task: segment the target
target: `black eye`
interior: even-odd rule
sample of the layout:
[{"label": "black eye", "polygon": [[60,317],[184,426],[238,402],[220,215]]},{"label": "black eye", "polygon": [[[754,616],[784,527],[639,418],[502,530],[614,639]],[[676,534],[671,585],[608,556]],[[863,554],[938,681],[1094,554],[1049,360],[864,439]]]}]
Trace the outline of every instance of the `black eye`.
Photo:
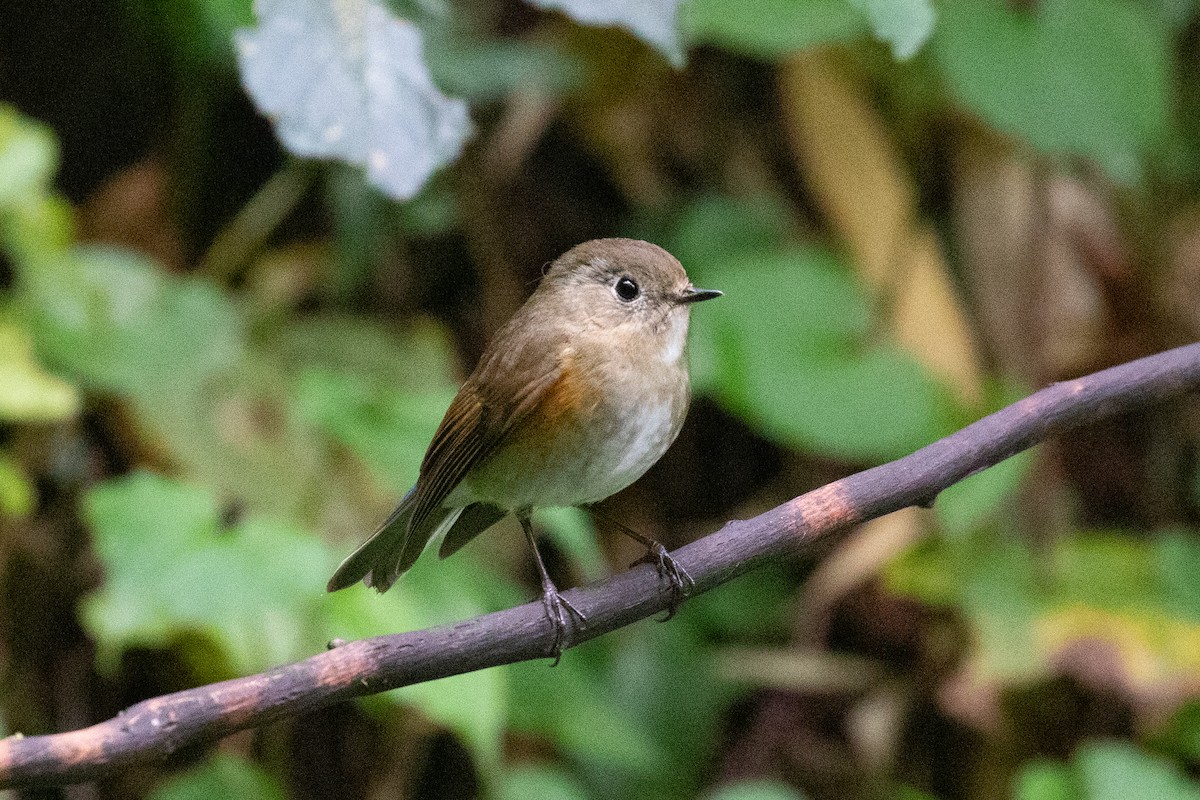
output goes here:
[{"label": "black eye", "polygon": [[637,298],[640,293],[639,286],[634,280],[627,276],[622,276],[616,283],[614,288],[617,295],[623,301],[629,302]]}]

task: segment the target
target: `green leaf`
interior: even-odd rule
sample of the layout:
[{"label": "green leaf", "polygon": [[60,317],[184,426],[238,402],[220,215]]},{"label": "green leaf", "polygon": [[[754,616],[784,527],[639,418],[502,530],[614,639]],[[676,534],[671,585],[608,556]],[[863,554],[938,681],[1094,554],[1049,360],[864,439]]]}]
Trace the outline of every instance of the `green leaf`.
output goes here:
[{"label": "green leaf", "polygon": [[1200,701],[1190,700],[1182,705],[1172,716],[1169,722],[1153,739],[1155,749],[1169,752],[1177,755],[1186,760],[1194,762],[1200,758]]},{"label": "green leaf", "polygon": [[569,507],[554,507],[538,510],[536,520],[548,533],[553,542],[579,566],[586,582],[598,581],[610,572],[608,564],[598,544],[596,530],[588,513],[581,508]]},{"label": "green leaf", "polygon": [[705,795],[706,800],[803,800],[806,796],[790,786],[782,782],[770,780],[750,780],[724,785]]},{"label": "green leaf", "polygon": [[782,203],[763,195],[740,201],[721,195],[710,195],[696,199],[681,213],[669,238],[667,247],[690,272],[696,265],[717,264],[730,258],[773,251],[781,247],[794,226],[793,212]]},{"label": "green leaf", "polygon": [[887,575],[890,588],[934,604],[959,608],[970,626],[973,651],[963,667],[962,683],[993,697],[1008,685],[1024,685],[1060,672],[1063,659],[1079,659],[1096,652],[1107,667],[1100,680],[1107,689],[1119,684],[1135,706],[1148,705],[1151,698],[1178,696],[1178,686],[1191,685],[1200,673],[1195,644],[1200,635],[1200,624],[1194,616],[1196,546],[1173,532],[1150,539],[1111,533],[1077,533],[1057,539],[1052,547],[1036,548],[1016,538],[985,528],[964,536],[929,538],[892,564]]},{"label": "green leaf", "polygon": [[935,511],[944,530],[952,535],[963,535],[978,529],[1004,510],[1007,504],[1016,494],[1029,471],[1033,457],[1029,451],[1024,451],[965,479],[942,491],[935,504]]},{"label": "green leaf", "polygon": [[795,247],[768,252],[746,253],[688,266],[697,285],[724,290],[727,296],[694,314],[691,338],[696,360],[708,374],[700,374],[697,389],[711,391],[722,404],[767,435],[787,445],[849,459],[884,460],[906,454],[955,429],[959,413],[946,392],[912,358],[893,345],[870,342],[871,312],[865,296],[849,273],[831,254],[821,249]]},{"label": "green leaf", "polygon": [[625,0],[529,0],[532,4],[543,8],[562,11],[582,24],[596,26],[617,26],[624,27],[636,36],[657,49],[676,67],[682,67],[686,59],[680,40],[677,12],[680,0],[640,0],[632,3]]},{"label": "green leaf", "polygon": [[1153,557],[1155,566],[1160,576],[1165,597],[1165,606],[1171,613],[1200,624],[1200,581],[1196,580],[1200,572],[1200,545],[1195,534],[1184,531],[1166,531],[1157,539]]},{"label": "green leaf", "polygon": [[223,753],[216,753],[203,764],[172,778],[149,795],[149,800],[211,800],[215,798],[236,798],[240,800],[285,800],[284,790],[271,776],[255,765],[242,759]]},{"label": "green leaf", "polygon": [[29,422],[51,422],[69,418],[78,413],[80,402],[78,394],[73,386],[43,370],[35,359],[30,338],[23,328],[0,316],[0,421]]},{"label": "green leaf", "polygon": [[546,737],[575,758],[602,768],[647,776],[666,768],[669,763],[664,746],[656,739],[640,717],[621,707],[614,693],[615,671],[597,657],[615,645],[609,642],[594,642],[573,650],[548,674],[546,662],[527,662],[506,667],[512,682],[513,696],[522,700],[512,705],[510,723],[514,729]]},{"label": "green leaf", "polygon": [[[1029,471],[1032,461],[1031,451],[1025,451],[964,479],[942,491],[937,498],[935,510],[943,530],[950,535],[959,536],[971,533],[996,520],[998,516],[1008,512],[1008,508]],[[985,412],[992,413],[1021,399],[1029,393],[1015,385],[997,384],[989,388]]]},{"label": "green leaf", "polygon": [[302,505],[319,506],[320,494],[314,495],[317,445],[289,412],[286,383],[271,364],[248,347],[243,313],[209,281],[173,276],[140,256],[112,249],[78,248],[54,258],[24,265],[19,274],[21,308],[45,360],[61,373],[85,387],[117,394],[130,403],[132,421],[145,441],[162,450],[188,476],[217,490],[224,497],[239,497],[251,511],[286,516],[298,515]]},{"label": "green leaf", "polygon": [[1012,8],[999,0],[949,0],[939,4],[940,22],[933,44],[941,68],[952,91],[961,101],[999,130],[1023,137],[1035,147],[1049,154],[1084,156],[1095,160],[1113,179],[1125,183],[1138,182],[1144,173],[1144,161],[1151,148],[1163,140],[1168,130],[1171,89],[1170,43],[1166,26],[1142,5],[1125,0],[1048,0],[1027,11]]},{"label": "green leaf", "polygon": [[50,193],[52,178],[58,164],[58,152],[55,139],[49,128],[23,116],[12,106],[0,103],[0,241],[18,267],[29,262],[57,257],[68,246],[73,234],[70,207],[63,201]]},{"label": "green leaf", "polygon": [[1083,800],[1073,773],[1065,764],[1041,759],[1036,759],[1023,764],[1016,777],[1014,792],[1014,800]]},{"label": "green leaf", "polygon": [[287,371],[293,374],[292,407],[299,418],[314,424],[361,459],[396,492],[402,492],[414,483],[423,455],[456,390],[454,379],[454,357],[446,330],[427,320],[408,325],[397,335],[375,324],[348,317],[319,317],[285,327],[268,346]]},{"label": "green leaf", "polygon": [[519,766],[508,770],[505,774],[498,795],[499,800],[528,800],[532,798],[553,798],[557,800],[586,800],[589,796],[584,787],[569,773],[559,768],[540,766]]},{"label": "green leaf", "polygon": [[296,410],[301,417],[317,424],[334,439],[344,445],[399,491],[415,483],[425,451],[454,395],[448,390],[425,393],[400,393],[372,388],[358,378],[326,372],[316,368],[305,371],[299,378],[295,390]]},{"label": "green leaf", "polygon": [[424,61],[422,33],[414,23],[395,17],[385,5],[365,0],[328,3],[321,0],[282,0],[258,5],[259,27],[238,31],[236,38],[242,80],[259,109],[274,120],[277,133],[289,150],[302,157],[338,159],[365,169],[372,183],[395,200],[413,198],[435,170],[455,159],[472,130],[465,101],[444,96],[435,86]]},{"label": "green leaf", "polygon": [[112,666],[119,651],[132,646],[164,647],[187,633],[198,633],[220,646],[236,673],[251,673],[304,656],[320,644],[326,631],[319,613],[323,602],[323,585],[333,561],[320,539],[274,521],[252,519],[225,531],[221,528],[216,498],[210,493],[144,472],[96,486],[85,499],[85,515],[93,530],[95,547],[105,566],[106,579],[101,589],[86,599],[82,611],[83,622],[100,646],[100,661]]},{"label": "green leaf", "polygon": [[[331,635],[350,640],[424,628],[470,618],[491,611],[520,604],[524,598],[502,577],[470,557],[470,553],[459,553],[452,559],[440,562],[433,553],[428,553],[383,596],[359,586],[328,596],[325,602]],[[521,696],[511,690],[512,678],[506,670],[482,670],[405,688],[385,695],[389,701],[419,707],[426,715],[456,732],[471,748],[481,769],[492,776],[500,769],[504,734],[513,711],[510,696]]]},{"label": "green leaf", "polygon": [[36,500],[35,489],[19,464],[0,450],[0,515],[22,517],[32,513]]},{"label": "green leaf", "polygon": [[1197,800],[1200,796],[1200,785],[1187,779],[1175,765],[1145,753],[1128,742],[1118,741],[1096,741],[1081,745],[1073,760],[1085,800]]},{"label": "green leaf", "polygon": [[429,35],[427,61],[437,83],[451,93],[477,101],[499,101],[513,91],[535,89],[540,93],[556,96],[582,86],[587,78],[585,66],[578,58],[549,42],[536,42],[469,38],[451,31],[444,32],[425,26]]},{"label": "green leaf", "polygon": [[870,28],[862,13],[846,0],[747,0],[731,3],[726,0],[691,0],[681,8],[681,23],[688,39],[696,43],[713,44],[760,58],[773,60],[797,51],[824,44],[851,40],[867,32]]},{"label": "green leaf", "polygon": [[919,790],[907,785],[900,785],[896,791],[895,800],[938,800],[933,794]]},{"label": "green leaf", "polygon": [[417,319],[394,331],[374,322],[350,315],[326,315],[305,318],[291,323],[277,333],[269,345],[270,352],[278,358],[287,372],[298,375],[309,368],[352,376],[374,386],[383,386],[395,391],[422,393],[454,392],[456,364],[450,332],[443,326],[428,319]]},{"label": "green leaf", "polygon": [[851,0],[852,4],[867,16],[876,38],[889,44],[896,58],[902,60],[911,59],[929,38],[934,28],[935,12],[930,0]]},{"label": "green leaf", "polygon": [[1089,741],[1079,746],[1070,767],[1040,759],[1025,764],[1018,776],[1014,796],[1015,800],[1197,800],[1200,796],[1200,786],[1186,778],[1175,765],[1148,754],[1126,741]]},{"label": "green leaf", "polygon": [[54,136],[48,127],[20,114],[15,107],[0,102],[0,214],[46,193],[49,189],[58,164],[57,148]]},{"label": "green leaf", "polygon": [[156,401],[184,386],[198,386],[243,357],[242,318],[216,287],[202,280],[182,279],[165,274],[157,265],[134,253],[107,248],[79,248],[60,258],[30,266],[21,272],[22,301],[41,350],[48,360],[91,386]]},{"label": "green leaf", "polygon": [[1053,562],[1060,592],[1065,599],[1105,609],[1139,611],[1161,604],[1160,583],[1151,543],[1114,532],[1088,532],[1060,540],[1053,555]]}]

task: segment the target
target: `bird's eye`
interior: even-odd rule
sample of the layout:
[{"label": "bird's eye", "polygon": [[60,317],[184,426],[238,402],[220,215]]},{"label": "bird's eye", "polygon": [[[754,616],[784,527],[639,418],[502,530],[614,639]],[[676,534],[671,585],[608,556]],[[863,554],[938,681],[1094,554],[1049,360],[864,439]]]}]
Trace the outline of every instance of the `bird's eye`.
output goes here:
[{"label": "bird's eye", "polygon": [[634,280],[627,276],[623,276],[617,280],[614,288],[617,295],[622,301],[628,302],[632,301],[638,297],[640,293],[640,289],[638,285]]}]

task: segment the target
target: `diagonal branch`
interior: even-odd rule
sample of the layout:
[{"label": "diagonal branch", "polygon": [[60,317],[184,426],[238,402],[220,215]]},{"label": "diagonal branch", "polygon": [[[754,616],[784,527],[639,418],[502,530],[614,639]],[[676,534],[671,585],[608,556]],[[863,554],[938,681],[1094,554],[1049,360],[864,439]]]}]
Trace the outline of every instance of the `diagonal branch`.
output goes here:
[{"label": "diagonal branch", "polygon": [[[355,641],[301,661],[259,674],[161,696],[138,703],[115,718],[82,730],[43,736],[12,736],[0,741],[0,788],[35,783],[73,783],[102,777],[122,767],[161,758],[186,745],[207,741],[343,700],[470,671],[545,656],[554,636],[540,602],[536,602],[436,628]],[[929,505],[941,490],[1058,432],[1166,399],[1200,386],[1200,344],[1192,344],[1044,389],[906,457],[833,482],[749,520],[733,522],[672,554],[695,580],[694,594],[709,590],[771,559],[789,553],[828,533],[912,505]],[[652,566],[645,565],[565,594],[589,619],[567,645],[572,646],[667,609],[672,599]]]}]

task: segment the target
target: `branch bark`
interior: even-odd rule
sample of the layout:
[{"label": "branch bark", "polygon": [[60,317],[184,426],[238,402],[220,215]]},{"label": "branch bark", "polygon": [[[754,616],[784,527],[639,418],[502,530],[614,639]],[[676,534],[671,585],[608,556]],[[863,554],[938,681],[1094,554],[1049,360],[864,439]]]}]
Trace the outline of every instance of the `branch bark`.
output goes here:
[{"label": "branch bark", "polygon": [[[444,626],[351,642],[307,659],[254,675],[144,700],[110,720],[77,731],[30,737],[15,735],[0,741],[0,788],[31,784],[71,783],[100,778],[126,766],[162,758],[187,745],[208,741],[339,701],[502,664],[544,657],[553,635],[540,601]],[[730,522],[716,532],[679,549],[673,555],[696,581],[692,593],[707,591],[769,560],[787,554],[828,533],[913,505],[929,505],[943,489],[1058,432],[1176,396],[1200,386],[1200,344],[1192,344],[1046,388],[904,458],[843,478],[748,520]],[[564,594],[589,619],[586,627],[574,629],[568,648],[667,609],[672,598],[652,567],[644,565]]]}]

